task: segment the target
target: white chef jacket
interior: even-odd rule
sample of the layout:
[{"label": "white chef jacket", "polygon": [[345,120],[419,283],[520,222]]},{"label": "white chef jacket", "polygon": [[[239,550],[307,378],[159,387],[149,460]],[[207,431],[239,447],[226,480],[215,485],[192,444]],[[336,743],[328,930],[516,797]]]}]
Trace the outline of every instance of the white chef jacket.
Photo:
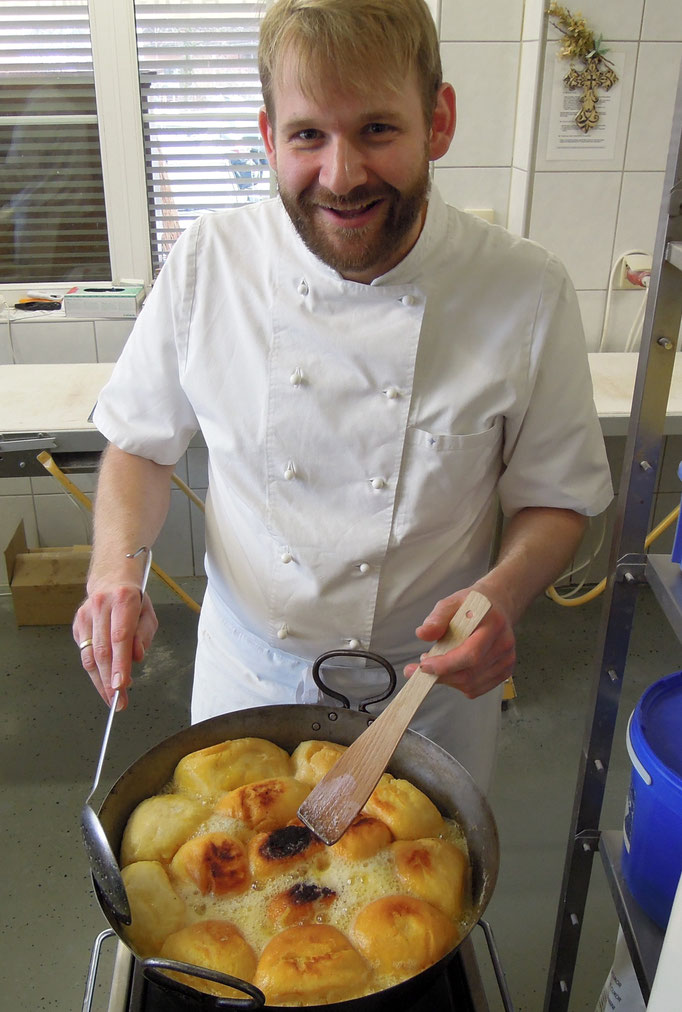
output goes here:
[{"label": "white chef jacket", "polygon": [[[376,651],[400,667],[425,649],[414,632],[438,599],[472,583],[487,570],[498,502],[507,516],[526,506],[553,506],[593,516],[607,507],[613,491],[595,407],[575,292],[558,260],[537,245],[444,204],[434,188],[421,237],[404,260],[369,286],[345,280],[304,247],[278,199],[201,217],[179,238],[157,280],[93,416],[98,428],[118,447],[164,464],[175,464],[199,428],[208,447],[209,483],[206,505],[207,599],[202,616],[193,695],[193,720],[246,705],[314,699],[309,663],[322,651],[357,646]],[[470,733],[469,701],[454,690],[439,686],[428,698],[452,750],[454,711],[462,710],[462,733]],[[482,704],[494,739],[500,694],[490,693]]]}]

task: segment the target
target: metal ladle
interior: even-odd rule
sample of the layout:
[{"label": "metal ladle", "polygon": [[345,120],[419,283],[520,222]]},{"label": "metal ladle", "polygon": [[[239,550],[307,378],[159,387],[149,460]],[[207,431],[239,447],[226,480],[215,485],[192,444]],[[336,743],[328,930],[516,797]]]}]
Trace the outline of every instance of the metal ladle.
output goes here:
[{"label": "metal ladle", "polygon": [[[116,689],[111,703],[93,783],[81,813],[81,826],[84,845],[89,859],[91,872],[101,891],[106,902],[114,916],[123,924],[130,925],[132,918],[128,899],[118,863],[101,822],[90,802],[98,787],[112,725],[121,691]],[[133,558],[145,551],[147,555],[141,589],[142,596],[144,594],[152,560],[152,553],[150,549],[143,547],[126,557]]]}]

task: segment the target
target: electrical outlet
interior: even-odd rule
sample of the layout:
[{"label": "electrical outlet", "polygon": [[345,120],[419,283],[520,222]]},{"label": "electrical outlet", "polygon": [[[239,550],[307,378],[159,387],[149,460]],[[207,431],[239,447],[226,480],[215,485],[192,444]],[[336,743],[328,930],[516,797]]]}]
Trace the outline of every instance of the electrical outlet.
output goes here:
[{"label": "electrical outlet", "polygon": [[[650,274],[652,267],[652,257],[647,254],[635,253],[637,254],[628,254],[621,258],[619,271],[616,277],[614,287],[617,290],[641,290],[648,286],[648,274]],[[646,272],[645,278],[646,284],[638,284],[631,281],[627,274],[640,276],[640,272]]]}]

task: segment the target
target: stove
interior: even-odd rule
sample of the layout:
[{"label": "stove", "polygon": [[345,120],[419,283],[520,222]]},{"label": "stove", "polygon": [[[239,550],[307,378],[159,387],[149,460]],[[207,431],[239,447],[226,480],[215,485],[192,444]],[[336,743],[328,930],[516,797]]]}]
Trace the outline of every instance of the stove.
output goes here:
[{"label": "stove", "polygon": [[[473,945],[469,936],[460,945],[456,954],[442,973],[432,980],[412,1003],[402,1005],[401,1012],[490,1012]],[[107,1012],[172,1012],[201,1006],[195,1003],[189,1004],[182,997],[161,989],[145,978],[141,965],[120,940],[117,945]],[[116,938],[115,933],[110,929],[101,933],[93,949],[82,1012],[91,1012],[93,995],[102,945],[107,938]],[[514,1012],[489,925],[482,921],[478,923],[485,933],[505,1012]]]}]

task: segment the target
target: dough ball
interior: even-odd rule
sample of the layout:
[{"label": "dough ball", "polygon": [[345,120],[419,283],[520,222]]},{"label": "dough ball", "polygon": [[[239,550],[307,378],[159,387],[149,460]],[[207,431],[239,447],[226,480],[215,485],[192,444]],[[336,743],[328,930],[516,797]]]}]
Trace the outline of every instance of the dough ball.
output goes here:
[{"label": "dough ball", "polygon": [[129,865],[121,871],[131,911],[132,923],[125,928],[126,935],[137,954],[143,957],[157,955],[165,938],[180,928],[185,922],[186,911],[184,903],[175,893],[164,867],[158,861],[141,861]]},{"label": "dough ball", "polygon": [[295,777],[313,788],[326,775],[338,759],[346,750],[346,746],[327,741],[310,740],[301,743],[292,753],[291,758]]},{"label": "dough ball", "polygon": [[299,807],[312,788],[291,777],[276,777],[248,784],[231,791],[220,799],[215,807],[215,812],[241,821],[252,830],[259,832],[272,830],[285,825],[295,818]]},{"label": "dough ball", "polygon": [[363,860],[371,857],[391,843],[393,839],[392,833],[388,826],[380,820],[367,815],[360,814],[351,824],[341,838],[330,848],[331,852],[349,860]]},{"label": "dough ball", "polygon": [[248,843],[249,864],[254,879],[266,879],[292,870],[301,875],[313,868],[323,868],[329,864],[329,856],[325,844],[300,822],[296,823],[264,833],[257,834]]},{"label": "dough ball", "polygon": [[402,895],[393,895],[371,902],[359,912],[354,923],[351,936],[356,947],[377,971],[387,974],[395,974],[401,980],[420,972],[436,962],[452,949],[458,939],[458,932],[454,923],[439,910],[421,899]]},{"label": "dough ball", "polygon": [[181,759],[175,770],[174,779],[175,786],[178,791],[213,801],[224,793],[246,784],[268,777],[290,776],[292,768],[289,754],[270,741],[258,738],[242,738],[224,742],[193,752]]},{"label": "dough ball", "polygon": [[364,807],[363,812],[383,821],[390,829],[396,839],[406,839],[411,840],[439,836],[444,828],[443,819],[437,808],[425,794],[407,780],[396,779],[389,774],[384,774]]},{"label": "dough ball", "polygon": [[392,844],[391,849],[397,874],[405,890],[431,904],[453,919],[460,919],[469,894],[469,860],[461,849],[447,840],[435,839],[424,839],[413,841],[398,841]]},{"label": "dough ball", "polygon": [[202,894],[212,894],[220,896],[244,892],[250,884],[250,875],[247,854],[244,845],[233,837],[220,832],[211,832],[193,838],[179,848],[171,863],[170,870],[172,879],[193,883]]},{"label": "dough ball", "polygon": [[182,843],[191,836],[210,813],[198,800],[175,794],[161,794],[146,799],[137,806],[129,818],[122,840],[120,858],[121,866],[140,861],[158,861],[169,862]]},{"label": "dough ball", "polygon": [[336,892],[329,888],[306,882],[298,882],[293,886],[275,896],[267,906],[267,916],[271,923],[279,929],[298,924],[309,923],[319,918],[324,918],[325,912],[336,899]]},{"label": "dough ball", "polygon": [[[228,922],[216,919],[197,922],[170,935],[163,944],[160,953],[162,957],[190,963],[222,972],[252,983],[257,963],[256,955],[235,926]],[[248,997],[245,993],[234,988],[185,974],[167,971],[172,976],[195,989],[214,996],[225,997]]]},{"label": "dough ball", "polygon": [[266,995],[268,1004],[318,1005],[347,1000],[361,995],[369,989],[371,974],[368,965],[343,934],[335,928],[328,925],[301,925],[288,928],[277,935],[267,944],[259,960],[254,982]]}]

